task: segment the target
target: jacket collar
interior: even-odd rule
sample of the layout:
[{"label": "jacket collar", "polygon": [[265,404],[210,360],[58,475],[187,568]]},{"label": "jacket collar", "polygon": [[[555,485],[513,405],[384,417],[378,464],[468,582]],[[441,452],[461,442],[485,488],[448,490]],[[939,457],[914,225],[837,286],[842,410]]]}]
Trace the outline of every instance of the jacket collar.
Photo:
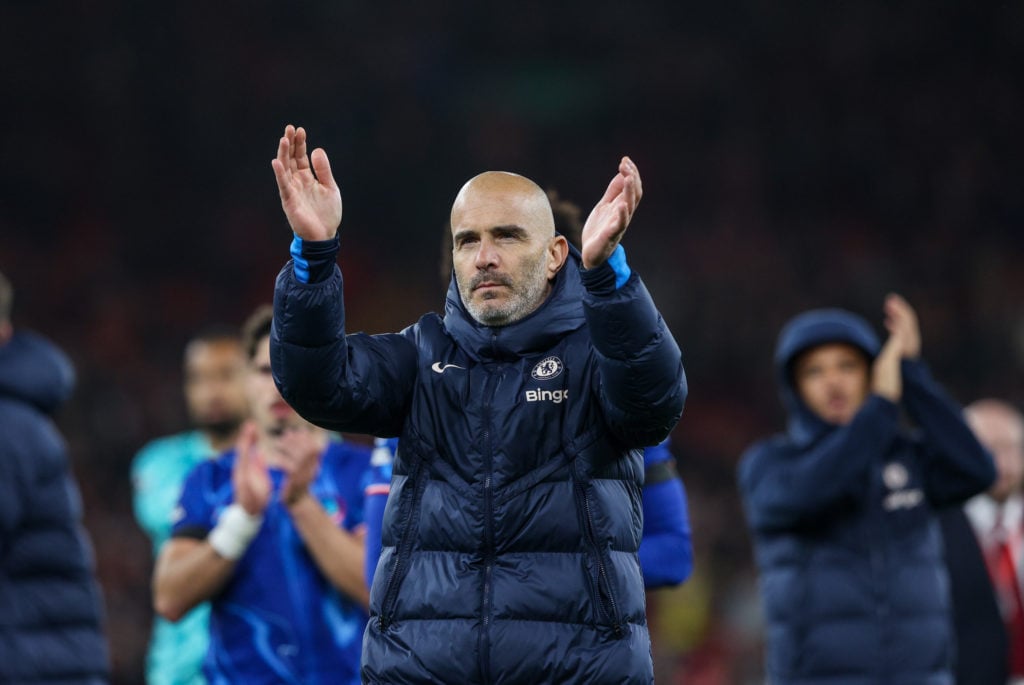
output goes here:
[{"label": "jacket collar", "polygon": [[465,308],[453,273],[446,298],[444,325],[462,350],[477,361],[510,361],[548,349],[566,335],[584,325],[582,303],[584,292],[579,273],[579,253],[571,245],[569,256],[554,280],[552,291],[538,309],[519,321],[506,326],[487,326],[476,321]]}]

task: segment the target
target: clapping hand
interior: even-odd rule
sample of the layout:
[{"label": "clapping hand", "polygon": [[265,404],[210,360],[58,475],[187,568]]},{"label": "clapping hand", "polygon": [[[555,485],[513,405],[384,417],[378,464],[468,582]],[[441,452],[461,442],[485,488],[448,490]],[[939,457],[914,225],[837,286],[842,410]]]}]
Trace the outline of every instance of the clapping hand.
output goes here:
[{"label": "clapping hand", "polygon": [[280,140],[277,155],[272,164],[279,189],[283,209],[294,233],[304,240],[315,241],[332,239],[336,234],[342,217],[342,203],[340,191],[333,177],[326,152],[320,147],[307,156],[306,130],[288,124]]},{"label": "clapping hand", "polygon": [[281,500],[287,505],[292,505],[309,493],[308,488],[316,476],[320,466],[322,454],[326,445],[326,434],[313,428],[301,427],[288,429],[277,440],[277,449],[280,465],[286,476],[281,492]]},{"label": "clapping hand", "polygon": [[235,501],[241,505],[250,516],[261,515],[267,507],[272,489],[270,478],[265,461],[258,445],[258,432],[255,423],[249,421],[242,426],[236,446],[236,457],[232,472],[232,481]]},{"label": "clapping hand", "polygon": [[605,262],[619,244],[629,224],[642,195],[642,186],[638,168],[629,157],[623,157],[620,163],[618,172],[609,184],[604,195],[591,212],[586,221],[581,238],[581,250],[584,268],[589,269],[599,266]]},{"label": "clapping hand", "polygon": [[915,311],[905,299],[897,294],[889,294],[883,304],[884,324],[889,333],[889,337],[874,362],[872,373],[872,391],[894,402],[899,401],[902,393],[902,379],[900,363],[903,359],[915,359],[920,356],[921,340],[919,325]]}]

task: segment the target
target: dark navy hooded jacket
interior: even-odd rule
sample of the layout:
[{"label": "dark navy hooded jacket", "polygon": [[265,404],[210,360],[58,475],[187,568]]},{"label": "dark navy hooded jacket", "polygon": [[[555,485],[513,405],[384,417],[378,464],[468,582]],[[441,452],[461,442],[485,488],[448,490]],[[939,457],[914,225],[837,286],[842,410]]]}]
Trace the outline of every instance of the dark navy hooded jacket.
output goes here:
[{"label": "dark navy hooded jacket", "polygon": [[277,280],[271,360],[283,397],[308,419],[331,429],[400,437],[383,528],[383,551],[371,592],[370,620],[364,638],[363,679],[371,683],[650,683],[653,678],[642,578],[637,556],[642,524],[642,446],[656,444],[668,434],[681,414],[686,388],[679,350],[636,273],[616,290],[614,271],[607,265],[581,273],[574,249],[544,305],[523,320],[501,328],[482,327],[465,311],[453,280],[443,318],[431,313],[397,335],[345,335],[340,272],[335,268],[324,281],[301,284],[288,264]]},{"label": "dark navy hooded jacket", "polygon": [[846,342],[874,359],[880,348],[875,334],[861,318],[840,310],[815,310],[793,319],[780,334],[775,361],[789,420],[787,433],[753,445],[740,461],[739,482],[754,540],[767,626],[767,672],[772,685],[829,683],[847,685],[882,683],[952,685],[953,638],[949,591],[936,508],[958,503],[989,486],[995,477],[993,462],[963,421],[960,408],[935,384],[921,361],[902,361],[903,390],[901,404],[918,429],[913,434],[901,428],[899,406],[873,393],[848,425],[836,426],[821,421],[799,398],[792,384],[791,364],[801,352],[825,342]]},{"label": "dark navy hooded jacket", "polygon": [[65,445],[49,416],[70,394],[75,379],[70,362],[57,348],[43,338],[27,333],[18,333],[0,349],[0,682],[21,684],[98,685],[107,681],[107,647],[101,628],[101,600],[93,574],[93,553],[80,524],[82,513],[79,493],[72,479]]}]

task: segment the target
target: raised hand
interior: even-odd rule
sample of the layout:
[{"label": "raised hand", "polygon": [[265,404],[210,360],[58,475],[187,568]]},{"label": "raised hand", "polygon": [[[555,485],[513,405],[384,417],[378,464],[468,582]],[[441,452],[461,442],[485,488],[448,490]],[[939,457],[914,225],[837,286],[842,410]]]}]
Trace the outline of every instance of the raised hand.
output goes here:
[{"label": "raised hand", "polygon": [[920,330],[916,313],[909,303],[900,295],[893,293],[886,296],[883,309],[885,316],[884,324],[890,335],[898,340],[900,357],[906,359],[915,359],[919,357],[921,352],[921,339]]},{"label": "raised hand", "polygon": [[638,169],[629,157],[623,157],[619,165],[618,173],[610,182],[604,195],[591,212],[586,221],[581,237],[583,266],[588,270],[604,263],[618,245],[628,226],[642,195],[642,186]]},{"label": "raised hand", "polygon": [[872,391],[895,402],[899,401],[902,393],[902,378],[900,365],[901,359],[915,359],[921,354],[921,338],[916,313],[907,301],[901,295],[890,293],[883,302],[884,324],[890,335],[873,363],[872,373]]},{"label": "raised hand", "polygon": [[293,504],[307,494],[309,486],[316,476],[320,466],[322,454],[326,445],[326,434],[322,431],[303,427],[286,430],[276,443],[280,468],[287,474],[281,490],[281,499],[288,505]]},{"label": "raised hand", "polygon": [[242,426],[236,446],[236,457],[232,472],[232,482],[234,490],[234,499],[251,515],[258,515],[264,512],[268,504],[272,488],[267,466],[258,446],[258,433],[255,423],[249,421]]},{"label": "raised hand", "polygon": [[302,239],[313,241],[330,239],[336,235],[342,216],[342,203],[340,191],[333,177],[326,152],[321,148],[314,149],[310,158],[307,154],[306,132],[302,127],[296,128],[289,124],[280,140],[276,158],[272,162],[280,194],[282,206],[293,231]]},{"label": "raised hand", "polygon": [[900,366],[901,352],[901,343],[895,335],[890,336],[874,360],[871,371],[871,391],[893,402],[899,402],[902,394],[902,378]]}]

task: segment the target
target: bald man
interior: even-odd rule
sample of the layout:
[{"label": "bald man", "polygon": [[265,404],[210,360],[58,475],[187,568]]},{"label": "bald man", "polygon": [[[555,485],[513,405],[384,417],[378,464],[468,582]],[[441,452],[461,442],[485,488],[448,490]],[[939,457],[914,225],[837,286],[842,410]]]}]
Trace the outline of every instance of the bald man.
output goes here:
[{"label": "bald man", "polygon": [[285,213],[294,232],[291,261],[278,276],[271,353],[275,379],[288,402],[310,421],[332,429],[400,438],[383,530],[383,550],[371,591],[370,618],[364,638],[362,677],[365,683],[650,683],[653,677],[638,551],[641,529],[642,448],[665,439],[681,415],[687,388],[679,349],[638,276],[628,266],[620,243],[642,194],[638,167],[626,156],[585,224],[579,252],[556,234],[546,194],[528,178],[506,172],[485,172],[469,180],[458,193],[451,211],[454,268],[443,317],[429,313],[397,335],[345,334],[341,273],[336,264],[342,203],[325,151],[307,152],[306,131],[289,126],[280,140],[274,168]]},{"label": "bald man", "polygon": [[983,551],[996,593],[997,601],[1006,631],[1010,652],[1007,665],[1012,683],[1024,683],[1024,577],[1024,496],[1021,491],[1024,480],[1024,417],[1019,410],[1004,401],[993,399],[981,399],[965,408],[965,418],[979,440],[993,454],[998,478],[987,492],[968,501],[964,508]]}]

